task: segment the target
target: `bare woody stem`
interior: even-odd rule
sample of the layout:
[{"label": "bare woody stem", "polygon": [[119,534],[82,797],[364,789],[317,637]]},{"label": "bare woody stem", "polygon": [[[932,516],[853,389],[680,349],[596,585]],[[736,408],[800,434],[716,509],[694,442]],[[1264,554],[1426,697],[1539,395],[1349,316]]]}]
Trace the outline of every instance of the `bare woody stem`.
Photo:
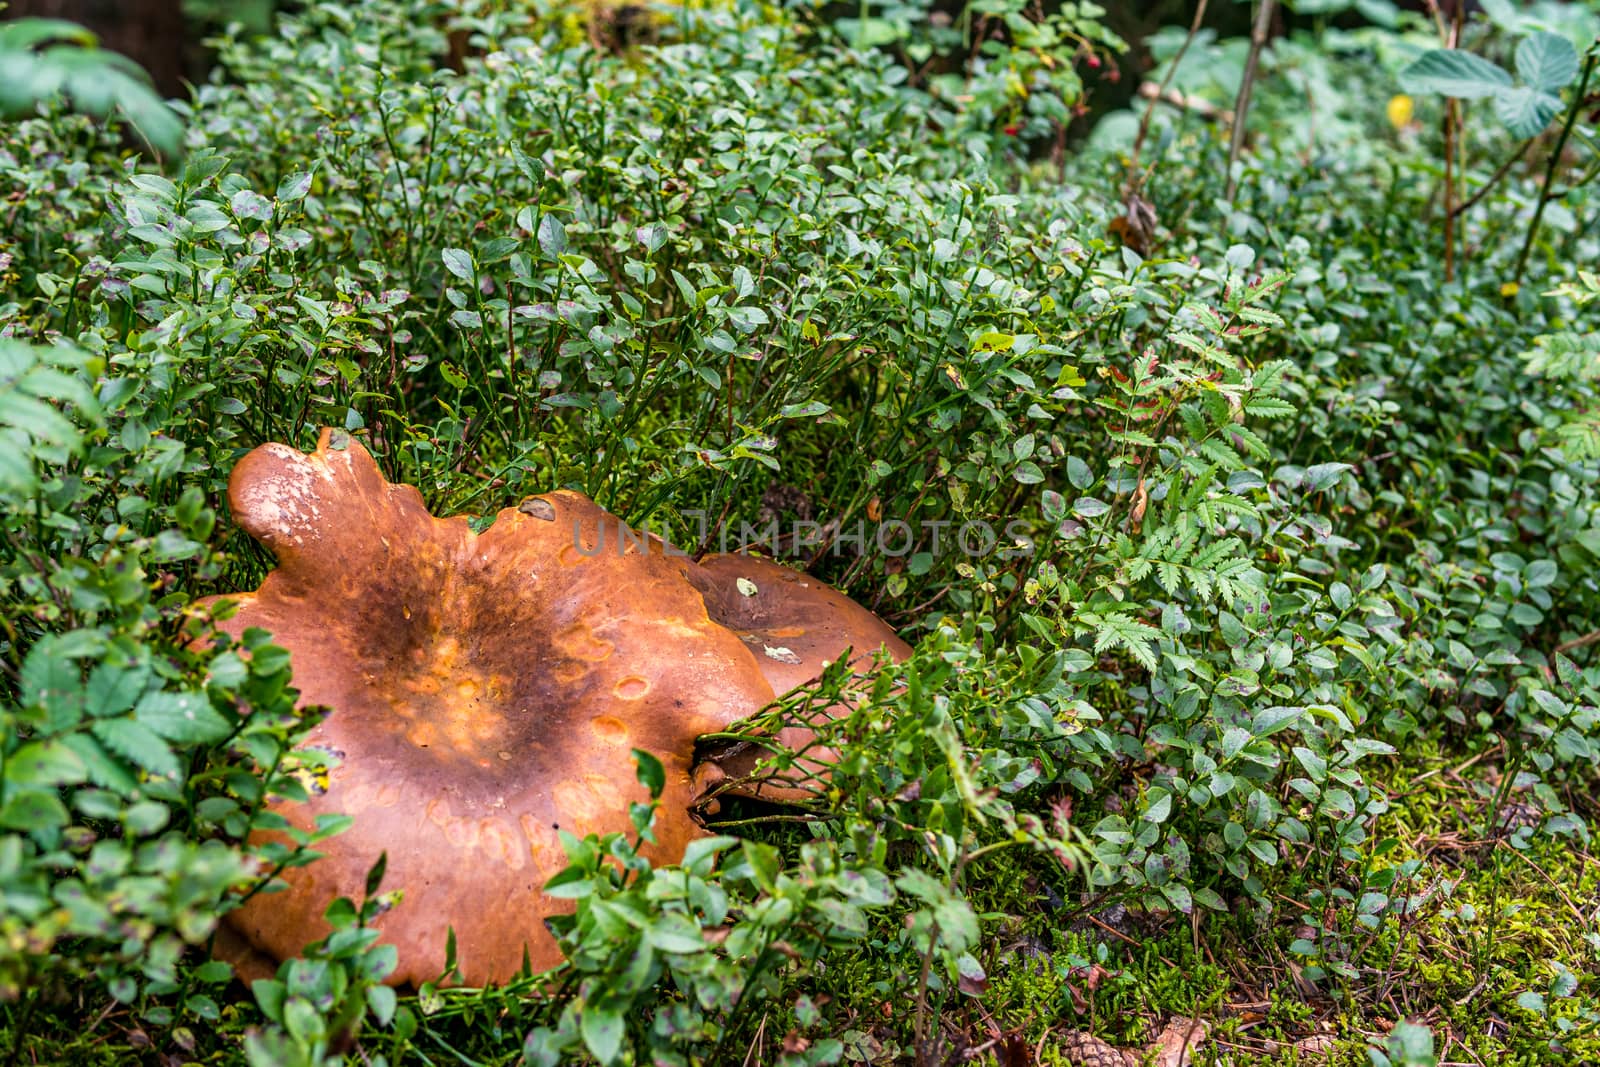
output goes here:
[{"label": "bare woody stem", "polygon": [[1199,0],[1188,34],[1172,60],[1167,72],[1155,94],[1150,98],[1135,137],[1130,154],[1124,192],[1125,196],[1138,192],[1143,180],[1139,175],[1139,159],[1156,107],[1157,100],[1166,94],[1186,52],[1201,28],[1209,0]]},{"label": "bare woody stem", "polygon": [[1482,200],[1505,176],[1516,162],[1523,158],[1534,141],[1531,138],[1522,142],[1500,165],[1488,180],[1471,196],[1454,207],[1451,212],[1451,218],[1462,215]]},{"label": "bare woody stem", "polygon": [[[1456,197],[1456,185],[1459,167],[1458,153],[1462,142],[1464,112],[1460,100],[1450,99],[1446,103],[1443,125],[1444,151],[1444,211],[1445,219],[1444,248],[1444,279],[1449,282],[1455,275],[1457,218]],[[1465,0],[1458,0],[1453,19],[1446,34],[1446,47],[1452,49],[1458,48],[1465,17]]]},{"label": "bare woody stem", "polygon": [[1247,116],[1260,55],[1267,39],[1276,6],[1276,0],[1261,0],[1252,29],[1249,48],[1234,109],[1228,164],[1229,176],[1225,198],[1232,203],[1237,192],[1238,180],[1235,171],[1243,146]]}]

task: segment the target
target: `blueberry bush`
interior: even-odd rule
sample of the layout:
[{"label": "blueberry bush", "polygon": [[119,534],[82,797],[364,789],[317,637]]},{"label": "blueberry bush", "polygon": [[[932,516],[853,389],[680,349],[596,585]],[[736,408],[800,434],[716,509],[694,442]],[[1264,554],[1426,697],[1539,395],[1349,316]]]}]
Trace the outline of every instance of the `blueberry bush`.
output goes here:
[{"label": "blueberry bush", "polygon": [[[1074,1063],[1072,1033],[1139,1046],[1175,1014],[1210,1022],[1194,1062],[1582,1062],[1600,1056],[1600,867],[1589,854],[1600,743],[1600,424],[1596,424],[1596,12],[1579,4],[1495,5],[1457,25],[1381,2],[1298,4],[1247,76],[1242,42],[1184,24],[1149,41],[1158,95],[1066,139],[1123,48],[1092,3],[863,4],[846,12],[730,2],[651,8],[620,36],[621,8],[374,0],[306,3],[265,36],[222,35],[214,77],[177,104],[184,146],[164,160],[57,95],[0,134],[0,1040],[18,1062],[623,1064]],[[385,986],[393,955],[367,924],[405,898],[375,867],[364,898],[330,909],[331,934],[249,988],[209,952],[220,916],[316,855],[344,818],[263,845],[256,832],[286,827],[266,801],[305,795],[327,755],[295,747],[321,712],[297,710],[292,661],[262,630],[232,642],[193,601],[258,583],[272,559],[229,523],[223,489],[234,460],[269,439],[309,449],[325,425],[360,435],[391,479],[418,485],[434,512],[490,516],[528,494],[566,485],[684,545],[762,544],[871,606],[917,647],[912,659],[857,680],[838,670],[708,745],[763,738],[819,701],[854,707],[818,737],[841,758],[804,803],[778,808],[727,798],[680,864],[654,867],[638,853],[655,812],[635,805],[632,834],[568,841],[562,968],[490,989]],[[1246,78],[1257,78],[1244,154],[1231,161],[1225,113]]]}]

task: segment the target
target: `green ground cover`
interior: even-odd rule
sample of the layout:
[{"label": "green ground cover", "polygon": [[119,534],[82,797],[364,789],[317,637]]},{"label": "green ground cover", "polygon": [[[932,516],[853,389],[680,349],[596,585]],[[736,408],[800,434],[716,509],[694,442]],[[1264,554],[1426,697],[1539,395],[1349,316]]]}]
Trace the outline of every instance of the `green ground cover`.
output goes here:
[{"label": "green ground cover", "polygon": [[[1600,422],[1593,416],[1597,309],[1593,11],[1581,5],[1491,6],[1442,60],[1434,23],[1368,3],[1364,27],[1320,23],[1276,39],[1263,61],[1239,160],[1214,112],[1236,99],[1245,43],[1167,31],[1151,45],[1188,103],[1108,116],[1077,150],[1049,149],[1113,48],[1086,4],[1053,19],[998,3],[944,26],[907,7],[836,22],[754,5],[670,11],[626,49],[516,4],[471,7],[463,69],[451,71],[439,4],[313,4],[267,39],[221,41],[219,74],[187,104],[182,157],[137,161],[122,133],[57,110],[0,128],[0,1048],[21,1063],[1069,1063],[1074,1032],[1141,1047],[1175,1016],[1208,1022],[1194,1063],[1528,1064],[1600,1061],[1600,869],[1592,854],[1600,693]],[[573,844],[562,972],[486,990],[382,986],[391,959],[366,926],[387,884],[337,914],[336,933],[251,990],[205,954],[219,916],[341,828],[261,847],[268,797],[303,795],[291,662],[262,635],[218,639],[194,598],[255,587],[272,559],[229,521],[223,491],[235,459],[265,440],[311,448],[324,425],[354,433],[438,514],[487,515],[562,485],[689,544],[696,512],[722,526],[903,520],[915,533],[909,552],[825,540],[793,555],[896,625],[917,653],[861,683],[830,674],[820,692],[856,689],[857,710],[831,728],[842,761],[808,806],[726,805],[711,843],[680,867],[649,867],[624,837]],[[757,731],[796,713],[793,699],[749,725]],[[996,531],[953,547],[948,530]]]}]

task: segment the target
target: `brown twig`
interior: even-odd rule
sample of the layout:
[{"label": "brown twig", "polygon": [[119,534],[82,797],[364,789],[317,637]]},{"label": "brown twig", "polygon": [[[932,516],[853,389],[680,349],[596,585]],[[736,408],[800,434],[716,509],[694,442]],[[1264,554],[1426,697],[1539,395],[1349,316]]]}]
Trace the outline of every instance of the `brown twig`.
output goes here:
[{"label": "brown twig", "polygon": [[1452,209],[1452,218],[1463,214],[1481,201],[1484,196],[1494,188],[1516,162],[1522,159],[1533,142],[1531,138],[1522,143],[1497,169],[1494,173],[1476,193]]},{"label": "brown twig", "polygon": [[1159,85],[1155,98],[1150,100],[1137,132],[1130,152],[1124,192],[1125,198],[1138,191],[1142,184],[1142,179],[1139,175],[1139,158],[1155,111],[1156,99],[1167,92],[1185,54],[1200,30],[1208,5],[1208,0],[1199,0],[1188,34],[1172,60],[1169,69]]},{"label": "brown twig", "polygon": [[1233,122],[1233,112],[1223,109],[1203,98],[1182,92],[1175,89],[1164,91],[1157,83],[1147,81],[1141,84],[1138,90],[1138,95],[1145,100],[1163,103],[1179,110],[1191,112],[1205,119],[1229,123]]},{"label": "brown twig", "polygon": [[[1452,99],[1447,101],[1444,118],[1445,165],[1444,172],[1445,243],[1444,252],[1444,276],[1446,281],[1454,280],[1455,270],[1457,213],[1455,209],[1456,157],[1462,132],[1461,128],[1463,112],[1460,101]],[[1454,20],[1447,34],[1446,47],[1453,49],[1458,48],[1466,5],[1458,0]]]},{"label": "brown twig", "polygon": [[1555,654],[1562,654],[1600,642],[1600,630],[1595,630],[1576,638],[1558,645],[1554,650]]},{"label": "brown twig", "polygon": [[1266,42],[1277,0],[1260,0],[1255,21],[1252,28],[1249,48],[1233,112],[1234,118],[1228,164],[1229,175],[1226,198],[1231,203],[1234,199],[1239,185],[1235,169],[1243,147],[1248,112],[1261,51]]}]

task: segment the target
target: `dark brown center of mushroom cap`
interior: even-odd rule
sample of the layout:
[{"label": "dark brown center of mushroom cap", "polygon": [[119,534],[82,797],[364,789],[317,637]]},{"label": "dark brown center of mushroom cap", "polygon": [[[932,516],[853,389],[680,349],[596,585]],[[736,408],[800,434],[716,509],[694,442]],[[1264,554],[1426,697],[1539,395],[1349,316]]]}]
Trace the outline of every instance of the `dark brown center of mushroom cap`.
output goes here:
[{"label": "dark brown center of mushroom cap", "polygon": [[[529,763],[547,765],[578,736],[597,746],[626,750],[636,744],[629,723],[648,715],[705,715],[719,723],[729,717],[725,707],[686,708],[683,695],[653,696],[659,677],[672,661],[662,653],[703,637],[707,619],[640,613],[657,586],[680,587],[676,570],[637,547],[637,538],[588,502],[555,494],[534,515],[523,505],[474,538],[463,521],[453,537],[386,538],[381,582],[357,573],[330,583],[300,585],[290,596],[304,610],[349,621],[332,632],[323,656],[343,669],[319,674],[343,678],[348,692],[328,699],[341,709],[340,735],[361,731],[367,758],[402,766],[424,761],[450,767],[452,790],[469,795],[500,794],[526,779]],[[614,565],[618,553],[634,557],[622,583]],[[697,602],[672,593],[661,601],[697,609]]]}]

